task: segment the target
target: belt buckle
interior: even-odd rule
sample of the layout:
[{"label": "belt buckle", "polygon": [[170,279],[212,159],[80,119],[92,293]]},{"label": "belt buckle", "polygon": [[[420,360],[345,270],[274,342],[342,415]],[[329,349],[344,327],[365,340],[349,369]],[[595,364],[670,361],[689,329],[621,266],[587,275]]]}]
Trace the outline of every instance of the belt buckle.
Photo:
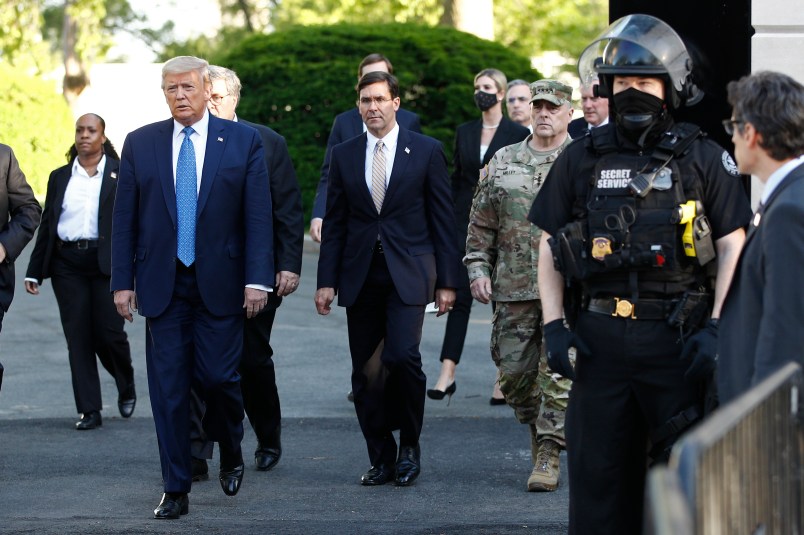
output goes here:
[{"label": "belt buckle", "polygon": [[615,317],[621,317],[626,318],[637,319],[635,312],[635,305],[628,300],[622,299],[615,297],[615,311],[611,315]]}]

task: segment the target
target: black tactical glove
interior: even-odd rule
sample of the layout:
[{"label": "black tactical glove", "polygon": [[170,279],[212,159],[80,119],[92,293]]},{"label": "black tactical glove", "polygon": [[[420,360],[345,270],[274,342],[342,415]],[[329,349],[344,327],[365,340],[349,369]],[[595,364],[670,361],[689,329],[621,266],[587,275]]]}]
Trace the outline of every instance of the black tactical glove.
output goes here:
[{"label": "black tactical glove", "polygon": [[684,376],[687,381],[692,382],[697,382],[702,381],[710,377],[715,371],[717,359],[717,351],[718,319],[710,319],[707,323],[705,327],[689,338],[684,345],[680,358],[691,362]]},{"label": "black tactical glove", "polygon": [[577,352],[590,353],[587,347],[577,335],[566,328],[562,319],[558,319],[545,324],[543,329],[547,351],[547,360],[549,368],[554,372],[571,380],[575,380],[575,371],[570,361],[568,351],[570,347],[575,347]]}]

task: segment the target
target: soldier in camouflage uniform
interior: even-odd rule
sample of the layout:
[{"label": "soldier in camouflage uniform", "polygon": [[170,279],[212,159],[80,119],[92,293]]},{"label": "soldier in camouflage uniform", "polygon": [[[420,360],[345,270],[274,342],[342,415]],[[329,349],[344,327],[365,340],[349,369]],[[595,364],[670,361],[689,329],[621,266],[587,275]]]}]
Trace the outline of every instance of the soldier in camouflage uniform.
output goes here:
[{"label": "soldier in camouflage uniform", "polygon": [[471,211],[464,263],[467,267],[473,297],[482,303],[495,302],[491,342],[491,356],[501,373],[500,386],[507,402],[514,410],[519,421],[530,426],[532,455],[534,467],[527,484],[529,491],[553,491],[558,487],[560,449],[564,447],[564,416],[571,382],[548,370],[542,342],[542,313],[537,284],[537,264],[541,232],[527,220],[527,214],[554,160],[571,141],[566,129],[572,116],[571,88],[556,80],[540,80],[531,84],[531,117],[534,133],[523,141],[500,149],[481,173]]}]

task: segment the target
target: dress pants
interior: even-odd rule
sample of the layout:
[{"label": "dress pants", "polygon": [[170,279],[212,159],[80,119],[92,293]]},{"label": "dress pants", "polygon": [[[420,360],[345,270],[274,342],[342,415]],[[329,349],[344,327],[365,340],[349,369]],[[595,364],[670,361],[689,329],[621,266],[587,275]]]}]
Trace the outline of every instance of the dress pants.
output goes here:
[{"label": "dress pants", "polygon": [[240,390],[240,378],[237,370],[242,350],[244,315],[215,316],[206,309],[199,293],[194,269],[184,267],[178,264],[173,295],[170,303],[162,315],[147,319],[146,357],[152,410],[156,428],[165,493],[188,493],[191,487],[190,408],[191,386],[207,406],[202,424],[207,437],[221,445],[221,466],[232,467],[243,461],[240,446],[243,436],[243,403]]},{"label": "dress pants", "polygon": [[116,311],[112,295],[109,290],[110,278],[101,272],[98,265],[97,248],[81,249],[56,248],[51,264],[51,279],[67,344],[73,389],[77,412],[84,413],[102,410],[102,399],[96,355],[103,366],[115,380],[118,392],[118,400],[133,396],[134,374],[128,340],[124,328],[124,320]]},{"label": "dress pants", "polygon": [[[456,298],[452,310],[448,312],[440,358],[442,362],[447,358],[458,364],[460,361],[465,341],[473,300],[471,293],[467,270],[461,269],[459,275],[459,285],[456,289]],[[465,230],[468,226],[468,221],[458,225],[465,231],[463,233],[459,232],[458,251],[465,251],[467,236]]]},{"label": "dress pants", "polygon": [[703,404],[701,386],[686,382],[683,376],[689,363],[679,359],[681,348],[678,330],[669,327],[665,321],[637,320],[618,318],[586,311],[580,315],[575,331],[589,347],[591,355],[579,354],[576,361],[576,378],[570,391],[565,430],[570,484],[569,529],[570,534],[641,534],[645,476],[649,461],[649,438],[670,419],[686,409]]},{"label": "dress pants", "polygon": [[423,421],[426,378],[422,370],[419,348],[426,305],[408,305],[402,302],[392,280],[383,253],[375,252],[365,283],[355,303],[346,309],[348,333],[352,363],[352,386],[357,416],[366,442],[371,465],[376,466],[380,464],[392,465],[396,462],[397,446],[392,431],[400,429],[400,446],[417,446]]},{"label": "dress pants", "polygon": [[[247,416],[259,442],[264,446],[276,444],[281,425],[281,412],[270,339],[277,308],[282,298],[270,295],[268,307],[254,318],[245,320],[242,358],[240,363],[241,387],[245,410]],[[212,457],[214,443],[207,439],[201,424],[204,408],[203,401],[193,392],[190,429],[193,458],[208,459]]]}]

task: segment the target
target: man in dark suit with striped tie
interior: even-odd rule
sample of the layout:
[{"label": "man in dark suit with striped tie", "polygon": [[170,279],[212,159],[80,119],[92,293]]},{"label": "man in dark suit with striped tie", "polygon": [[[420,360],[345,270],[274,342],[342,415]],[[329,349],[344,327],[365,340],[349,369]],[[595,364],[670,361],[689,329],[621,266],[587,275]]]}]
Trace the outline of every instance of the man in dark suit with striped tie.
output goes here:
[{"label": "man in dark suit with striped tie", "polygon": [[[370,72],[358,84],[360,112],[368,131],[333,148],[315,300],[319,314],[327,315],[336,294],[346,310],[352,365],[352,385],[357,416],[367,444],[371,467],[361,478],[362,485],[380,485],[392,480],[399,486],[411,485],[421,472],[419,439],[423,417],[426,380],[419,350],[425,306],[434,299],[440,315],[446,313],[454,302],[460,267],[446,159],[438,141],[400,127],[395,118],[399,103],[397,79],[385,72]],[[393,431],[400,429],[398,447]]]}]

